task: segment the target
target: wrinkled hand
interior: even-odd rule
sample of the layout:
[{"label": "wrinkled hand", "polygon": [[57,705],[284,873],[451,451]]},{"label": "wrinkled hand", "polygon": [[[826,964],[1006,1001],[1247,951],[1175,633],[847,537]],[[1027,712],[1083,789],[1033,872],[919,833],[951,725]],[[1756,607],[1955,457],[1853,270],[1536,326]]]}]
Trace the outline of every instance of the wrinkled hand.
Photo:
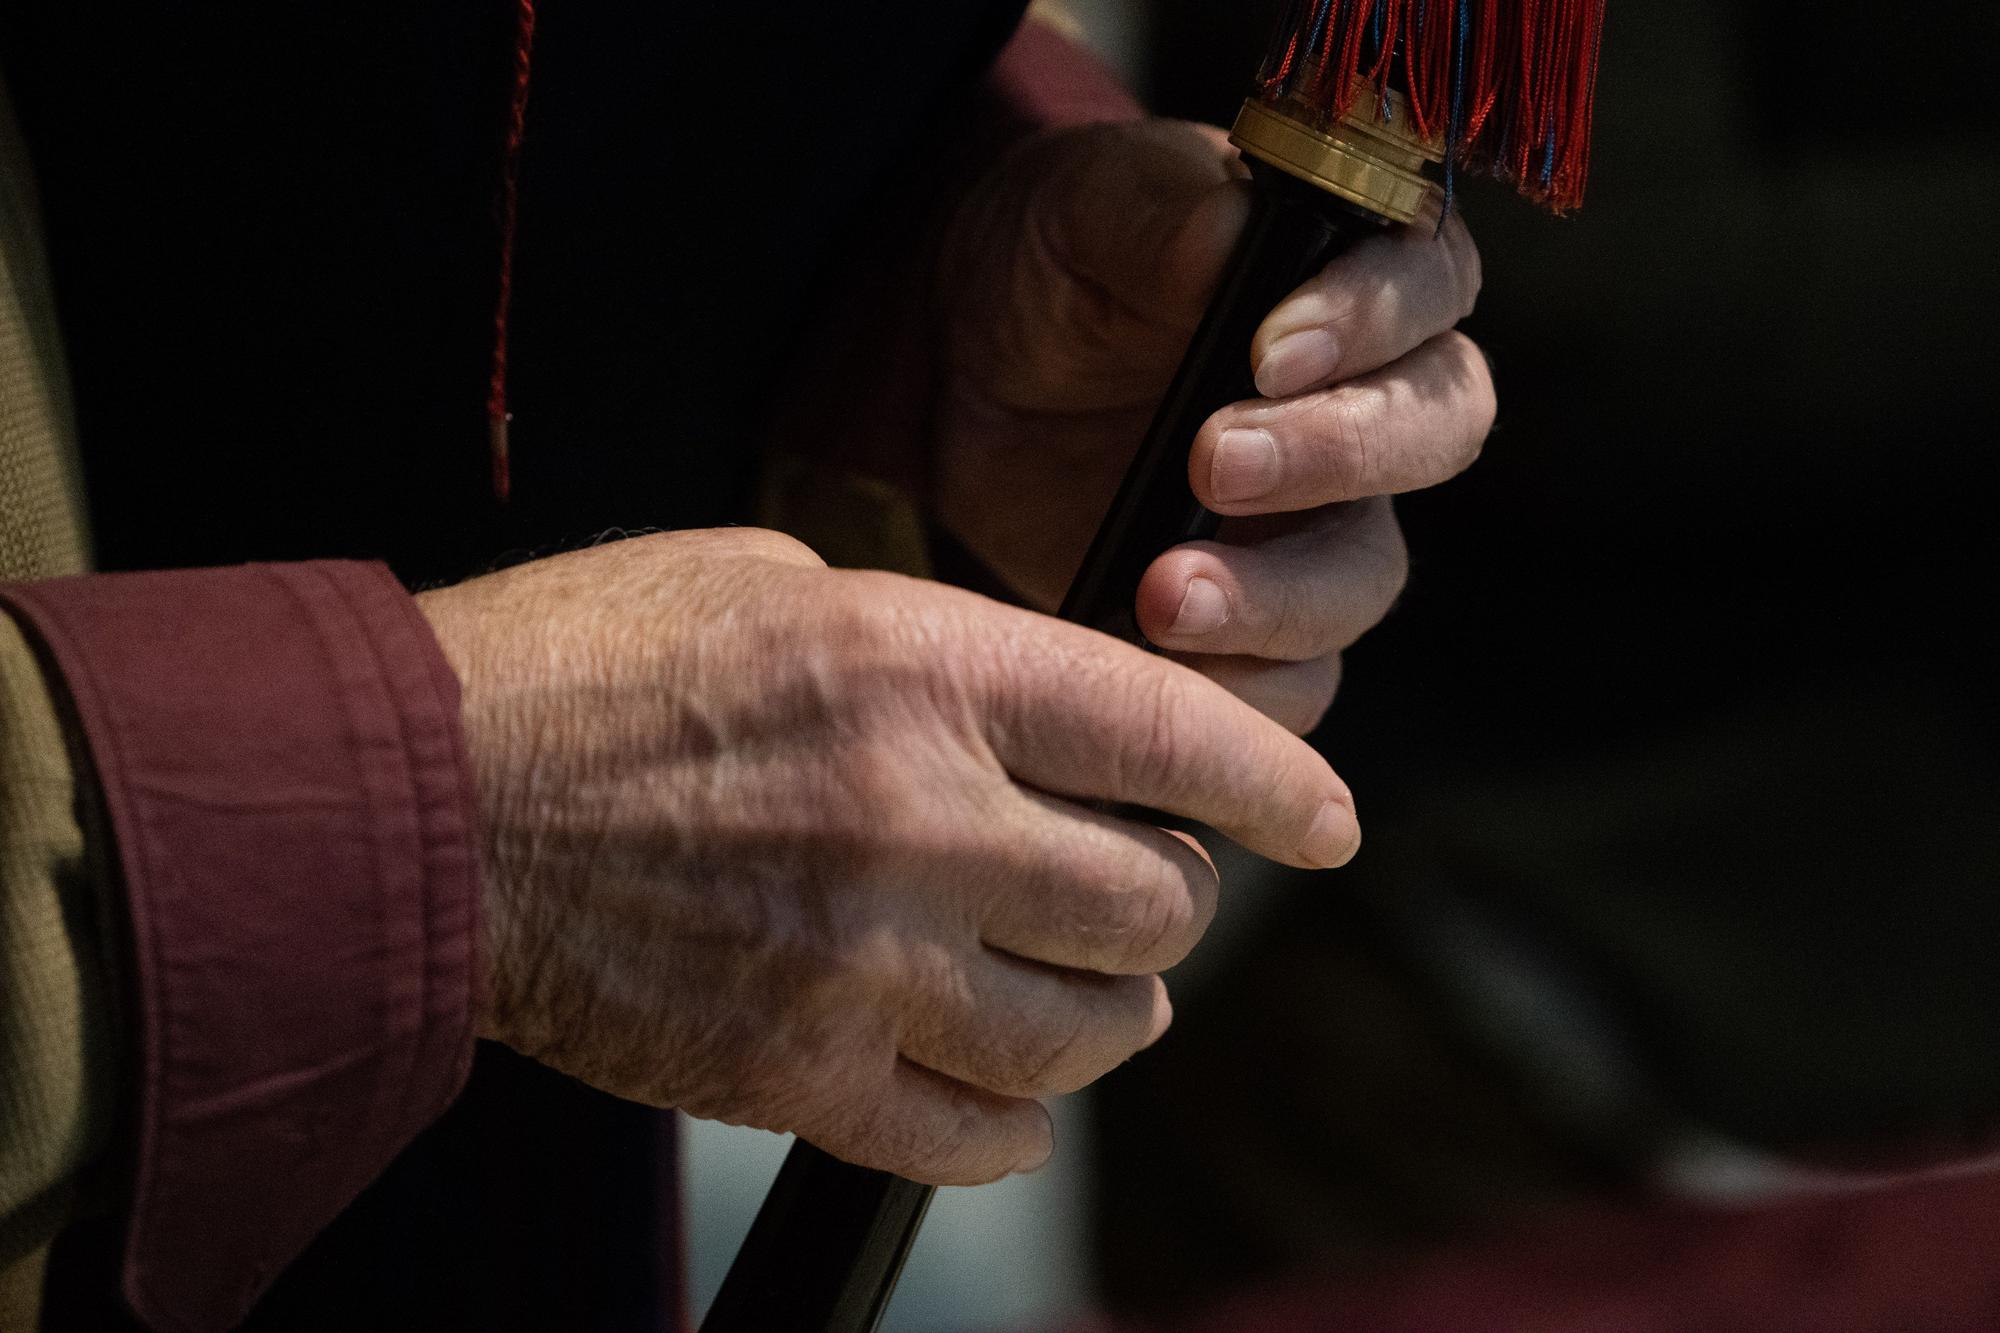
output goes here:
[{"label": "wrinkled hand", "polygon": [[[1310,730],[1332,700],[1342,652],[1385,615],[1407,576],[1407,556],[1388,496],[1442,482],[1472,463],[1494,420],[1493,384],[1478,348],[1452,328],[1470,312],[1481,282],[1478,252],[1456,216],[1438,233],[1435,216],[1360,243],[1271,313],[1250,351],[1262,400],[1228,407],[1205,425],[1191,453],[1190,478],[1198,498],[1229,519],[1218,540],[1182,546],[1154,563],[1138,590],[1138,621],[1150,638],[1296,731]],[[1219,130],[1156,120],[1059,132],[1025,144],[976,190],[953,224],[943,256],[945,390],[935,500],[944,522],[980,557],[1042,609],[1057,605],[1193,333],[1248,213],[1242,167]]]},{"label": "wrinkled hand", "polygon": [[1307,867],[1344,863],[1359,837],[1347,789],[1311,749],[1197,673],[1104,637],[946,587],[885,574],[828,571],[804,546],[768,532],[733,530],[644,538],[519,567],[419,599],[464,687],[464,717],[485,836],[487,970],[480,1033],[620,1096],[801,1136],[848,1160],[936,1183],[975,1183],[1040,1164],[1052,1147],[1040,1097],[1080,1088],[1158,1038],[1171,1016],[1160,973],[1191,950],[1215,909],[1215,871],[1192,840],[1094,810],[1082,801],[1124,802],[1204,821],[1272,858]]}]

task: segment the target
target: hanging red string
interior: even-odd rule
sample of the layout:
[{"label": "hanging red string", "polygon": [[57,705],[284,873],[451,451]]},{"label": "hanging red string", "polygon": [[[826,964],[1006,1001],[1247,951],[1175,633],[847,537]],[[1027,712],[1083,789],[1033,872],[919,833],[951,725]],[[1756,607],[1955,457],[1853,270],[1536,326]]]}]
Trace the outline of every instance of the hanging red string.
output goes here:
[{"label": "hanging red string", "polygon": [[1581,204],[1587,182],[1590,136],[1606,0],[1294,0],[1269,52],[1259,84],[1261,97],[1295,115],[1302,113],[1318,127],[1349,113],[1365,82],[1402,91],[1415,130],[1450,147],[1456,166],[1496,174],[1560,213]]},{"label": "hanging red string", "polygon": [[1269,94],[1288,85],[1301,52],[1301,43],[1306,40],[1304,26],[1318,6],[1305,0],[1288,0],[1280,26],[1280,37],[1269,52],[1258,78],[1259,89]]},{"label": "hanging red string", "polygon": [[1383,39],[1375,62],[1366,72],[1366,77],[1379,87],[1387,81],[1391,64],[1400,50],[1396,35],[1402,32],[1405,21],[1405,11],[1409,0],[1383,0],[1384,7],[1377,20]]},{"label": "hanging red string", "polygon": [[1463,138],[1467,143],[1478,142],[1499,97],[1499,76],[1497,58],[1498,35],[1502,25],[1495,6],[1480,6],[1474,17],[1475,34],[1467,122],[1463,130]]},{"label": "hanging red string", "polygon": [[487,407],[493,492],[496,500],[504,504],[511,495],[510,414],[507,379],[514,262],[518,223],[519,169],[525,125],[536,22],[535,0],[517,0],[513,79],[505,137],[502,176],[497,208],[499,239],[499,272],[493,323],[493,345]]},{"label": "hanging red string", "polygon": [[1359,69],[1364,38],[1368,30],[1378,0],[1359,0],[1348,8],[1346,30],[1343,35],[1340,50],[1338,79],[1333,95],[1336,102],[1350,105],[1355,96],[1355,82]]}]

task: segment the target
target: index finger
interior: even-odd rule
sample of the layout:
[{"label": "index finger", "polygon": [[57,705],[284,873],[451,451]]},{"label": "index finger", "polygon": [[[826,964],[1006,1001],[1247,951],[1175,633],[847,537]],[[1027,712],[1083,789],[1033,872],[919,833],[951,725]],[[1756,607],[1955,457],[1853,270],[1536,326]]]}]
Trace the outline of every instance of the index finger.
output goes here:
[{"label": "index finger", "polygon": [[1358,849],[1359,833],[1351,793],[1321,756],[1285,729],[1193,670],[1081,627],[1036,616],[1035,632],[1013,635],[1002,668],[990,673],[985,711],[987,739],[997,759],[1015,779],[1060,796],[1137,805],[1205,823],[1262,856],[1306,869],[1344,865]]}]

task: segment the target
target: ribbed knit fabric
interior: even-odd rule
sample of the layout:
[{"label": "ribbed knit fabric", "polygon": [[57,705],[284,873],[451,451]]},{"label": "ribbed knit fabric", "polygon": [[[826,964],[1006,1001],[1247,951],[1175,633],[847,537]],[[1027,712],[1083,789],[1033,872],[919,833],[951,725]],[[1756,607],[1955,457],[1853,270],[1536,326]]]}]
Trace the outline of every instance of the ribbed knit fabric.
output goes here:
[{"label": "ribbed knit fabric", "polygon": [[53,309],[35,223],[33,186],[4,90],[0,86],[0,579],[50,576],[81,572],[87,559],[66,389]]},{"label": "ribbed knit fabric", "polygon": [[98,937],[96,892],[85,869],[83,837],[74,816],[74,789],[62,733],[37,664],[13,621],[0,613],[0,1329],[28,1328],[40,1282],[41,1254],[67,1219],[73,1180],[104,1145],[115,1098],[116,1055],[112,1005]]},{"label": "ribbed knit fabric", "polygon": [[[74,784],[62,732],[40,670],[14,622],[0,612],[0,1329],[33,1328],[46,1246],[67,1219],[74,1179],[103,1143],[113,1097],[112,1005],[96,942],[96,896],[83,868],[84,843],[74,815]],[[32,185],[5,96],[0,87],[0,580],[80,572],[86,555],[53,309],[34,224]]]}]

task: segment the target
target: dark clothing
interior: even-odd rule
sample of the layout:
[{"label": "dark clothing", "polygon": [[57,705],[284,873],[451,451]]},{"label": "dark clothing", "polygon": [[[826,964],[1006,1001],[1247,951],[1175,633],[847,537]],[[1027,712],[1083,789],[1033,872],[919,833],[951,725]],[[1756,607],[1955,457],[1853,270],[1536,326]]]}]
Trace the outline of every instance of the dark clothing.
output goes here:
[{"label": "dark clothing", "polygon": [[[101,566],[115,571],[343,557],[385,561],[406,585],[449,579],[618,528],[702,526],[744,518],[770,391],[804,336],[813,299],[861,227],[921,229],[930,219],[868,210],[1000,48],[1025,8],[1020,0],[824,5],[543,5],[523,158],[513,320],[514,502],[503,509],[489,489],[484,406],[498,259],[495,220],[515,6],[433,3],[133,6],[117,15],[56,4],[0,10],[0,62],[39,176]],[[343,866],[374,887],[438,888],[402,920],[370,920],[436,986],[413,995],[361,980],[379,957],[302,959],[312,977],[355,979],[353,1013],[251,993],[238,1014],[201,1013],[282,1065],[306,1039],[354,1028],[347,1096],[319,1107],[245,1068],[203,1067],[220,1101],[178,1110],[282,1158],[237,1161],[240,1190],[202,1170],[228,1163],[228,1134],[211,1140],[158,1229],[160,1251],[128,1251],[124,1279],[154,1272],[162,1299],[141,1309],[156,1327],[210,1327],[234,1318],[278,1268],[286,1271],[250,1318],[252,1328],[661,1329],[679,1320],[671,1117],[606,1098],[498,1051],[482,1053],[463,1098],[289,1268],[291,1253],[437,1111],[464,1059],[430,1044],[464,1040],[473,931],[466,825],[451,825],[445,769],[414,772],[457,746],[434,643],[385,648],[378,627],[413,608],[355,606],[381,590],[366,567],[325,565],[103,582],[93,600],[44,584],[22,618],[101,669],[128,631],[180,655],[167,695],[208,692],[216,776],[255,754],[323,784],[328,826],[294,833],[338,855],[274,841],[262,874],[240,875],[211,927],[295,932],[265,952],[256,979],[315,943],[310,913],[340,910]],[[85,1226],[58,1250],[47,1322],[63,1329],[116,1320],[112,1238]],[[143,811],[116,826],[135,902],[157,901],[184,864],[147,869]],[[189,718],[150,733],[136,703],[118,716],[155,749],[136,786],[148,805]],[[382,824],[343,822],[375,799],[408,840],[368,859]],[[380,744],[354,731],[340,691],[372,693]],[[259,793],[240,786],[214,803],[235,839]],[[145,1065],[140,1116],[155,1125],[176,1108]],[[145,655],[105,696],[131,704],[145,689]],[[94,752],[118,729],[80,709]],[[264,712],[235,709],[247,678]],[[457,1033],[408,1017],[431,1006]],[[197,932],[176,967],[200,969]],[[260,738],[251,718],[287,722]]]},{"label": "dark clothing", "polygon": [[407,582],[460,577],[508,550],[537,550],[616,526],[694,527],[742,517],[762,405],[798,337],[809,295],[843,253],[869,199],[999,49],[1024,7],[1020,0],[885,0],[867,5],[544,3],[539,19],[524,153],[512,355],[517,499],[504,511],[491,500],[484,409],[498,253],[494,217],[512,56],[512,2],[362,0],[359,4],[129,6],[114,23],[87,6],[20,5],[0,13],[0,55],[38,171],[104,569],[340,556],[386,559]]}]

